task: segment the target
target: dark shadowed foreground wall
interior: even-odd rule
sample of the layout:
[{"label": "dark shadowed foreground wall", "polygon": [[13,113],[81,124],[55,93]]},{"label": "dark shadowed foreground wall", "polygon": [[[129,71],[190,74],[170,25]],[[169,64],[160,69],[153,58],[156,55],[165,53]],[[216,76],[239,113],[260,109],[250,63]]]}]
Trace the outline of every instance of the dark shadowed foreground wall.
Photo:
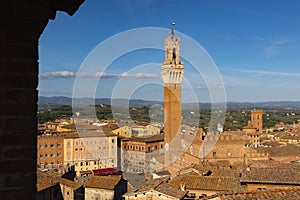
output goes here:
[{"label": "dark shadowed foreground wall", "polygon": [[36,89],[38,85],[38,40],[49,20],[55,18],[56,11],[64,11],[71,15],[77,10],[84,0],[1,0],[0,3],[0,199],[6,200],[25,199],[35,199],[36,189],[36,139],[37,119],[36,115],[37,107],[37,99],[38,93]]}]

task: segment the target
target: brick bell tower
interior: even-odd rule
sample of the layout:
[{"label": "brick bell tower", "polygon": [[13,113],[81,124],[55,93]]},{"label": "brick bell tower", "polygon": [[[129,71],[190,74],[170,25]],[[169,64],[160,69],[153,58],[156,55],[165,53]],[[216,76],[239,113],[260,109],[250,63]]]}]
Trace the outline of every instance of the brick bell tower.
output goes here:
[{"label": "brick bell tower", "polygon": [[169,36],[164,40],[165,56],[165,60],[162,64],[162,71],[161,71],[164,84],[164,132],[165,154],[165,166],[173,162],[180,157],[181,144],[181,119],[182,115],[181,102],[181,84],[184,71],[184,63],[180,59],[180,38],[175,36],[174,25],[176,24],[172,22],[172,27]]},{"label": "brick bell tower", "polygon": [[255,128],[256,128],[259,133],[262,133],[263,127],[263,112],[262,110],[258,110],[254,109],[255,110],[251,110],[251,125]]}]

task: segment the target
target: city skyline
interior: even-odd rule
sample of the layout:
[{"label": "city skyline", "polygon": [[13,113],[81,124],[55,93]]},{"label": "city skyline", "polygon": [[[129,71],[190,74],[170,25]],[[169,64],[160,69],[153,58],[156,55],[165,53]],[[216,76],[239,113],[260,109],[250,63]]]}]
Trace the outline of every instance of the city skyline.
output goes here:
[{"label": "city skyline", "polygon": [[[229,1],[225,3],[213,1],[207,2],[190,2],[186,3],[166,1],[161,2],[155,1],[138,1],[134,2],[124,1],[99,2],[90,0],[86,2],[72,18],[62,13],[57,13],[56,20],[49,23],[40,39],[40,81],[39,86],[40,96],[72,96],[73,83],[79,67],[90,51],[107,38],[124,31],[131,29],[145,27],[157,27],[170,28],[172,20],[176,22],[175,30],[185,34],[197,41],[204,48],[214,61],[224,81],[228,101],[248,101],[252,102],[282,100],[299,100],[300,95],[294,92],[300,89],[299,82],[300,70],[297,66],[300,60],[296,53],[300,47],[299,28],[297,19],[299,15],[296,10],[300,5],[297,1],[290,1],[290,4],[285,4],[279,1],[246,1],[242,3],[238,1]],[[145,79],[153,79],[162,83],[160,75],[160,64],[163,60],[163,51],[151,50],[146,49],[140,52],[132,52],[121,57],[114,62],[108,72],[102,74],[105,87],[96,98],[111,97],[109,92],[113,87],[118,78],[123,77],[134,80]],[[136,92],[134,98],[153,100],[162,100],[163,86],[156,85],[145,87]],[[203,81],[192,80],[193,71],[189,71],[187,66],[186,76],[192,85],[192,90],[197,90],[202,98],[198,101],[209,102],[209,91],[216,88],[208,88]],[[155,63],[146,72],[130,75],[126,72],[132,68],[146,63]],[[191,99],[183,81],[183,91],[187,91],[183,96],[183,102],[187,102]],[[82,75],[81,78],[93,78]],[[153,93],[157,94],[154,99]]]}]

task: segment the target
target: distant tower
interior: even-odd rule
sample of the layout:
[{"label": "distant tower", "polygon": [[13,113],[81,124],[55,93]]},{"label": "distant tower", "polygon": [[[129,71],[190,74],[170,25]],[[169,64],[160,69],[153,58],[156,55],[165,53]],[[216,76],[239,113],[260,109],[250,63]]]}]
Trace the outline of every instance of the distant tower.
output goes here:
[{"label": "distant tower", "polygon": [[262,110],[258,110],[254,109],[255,110],[251,110],[251,123],[252,127],[256,128],[259,133],[262,133],[263,127],[263,120],[262,118],[263,112]]},{"label": "distant tower", "polygon": [[172,23],[172,28],[168,37],[164,40],[165,54],[165,60],[162,64],[162,76],[164,84],[164,131],[165,153],[165,164],[173,162],[180,157],[181,140],[181,118],[182,114],[181,103],[181,84],[184,71],[183,63],[180,59],[180,54],[179,56],[180,48],[180,38],[175,36],[174,27],[175,23]]}]

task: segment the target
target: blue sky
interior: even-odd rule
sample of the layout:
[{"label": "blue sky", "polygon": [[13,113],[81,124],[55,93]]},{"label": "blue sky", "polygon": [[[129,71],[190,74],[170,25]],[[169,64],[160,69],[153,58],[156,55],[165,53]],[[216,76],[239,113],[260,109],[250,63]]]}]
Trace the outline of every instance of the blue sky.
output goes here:
[{"label": "blue sky", "polygon": [[[40,79],[39,86],[40,96],[72,96],[74,77],[78,72],[80,66],[92,50],[101,42],[114,35],[127,30],[144,27],[156,27],[169,28],[172,21],[176,22],[175,29],[194,39],[203,47],[213,60],[221,74],[225,88],[227,101],[248,101],[253,102],[277,100],[300,100],[300,35],[300,2],[296,0],[246,0],[174,1],[158,0],[117,0],[109,1],[87,0],[73,17],[58,11],[55,20],[49,22],[40,39],[39,44]],[[160,64],[164,59],[164,52],[156,50],[146,49],[145,50],[132,52],[122,56],[113,62],[106,72],[95,94],[96,97],[111,97],[116,84],[120,78],[125,77],[130,81],[153,80],[154,84],[149,84],[135,90],[131,97],[152,100],[161,100],[163,92],[161,85],[154,83],[161,83],[160,72]],[[194,72],[187,62],[184,74],[188,84],[183,84],[183,101],[191,101],[193,94],[188,91],[196,92],[197,100],[205,102],[210,101],[210,92],[214,92],[214,89],[208,87],[201,78],[193,77]],[[136,67],[148,63],[157,63],[147,66],[147,70],[128,76],[127,72]],[[115,97],[123,97],[121,92]],[[87,79],[92,77],[83,77]]]}]

